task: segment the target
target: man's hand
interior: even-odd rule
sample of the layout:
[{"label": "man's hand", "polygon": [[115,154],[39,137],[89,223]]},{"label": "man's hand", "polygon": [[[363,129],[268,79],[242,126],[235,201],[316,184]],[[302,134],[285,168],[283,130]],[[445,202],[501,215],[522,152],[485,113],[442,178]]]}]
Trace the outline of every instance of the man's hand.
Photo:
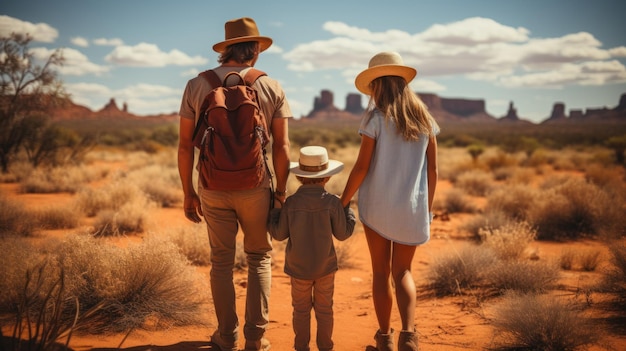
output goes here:
[{"label": "man's hand", "polygon": [[195,223],[201,222],[201,217],[203,216],[200,199],[198,198],[197,193],[189,196],[185,196],[184,201],[184,209],[185,217],[191,221]]}]

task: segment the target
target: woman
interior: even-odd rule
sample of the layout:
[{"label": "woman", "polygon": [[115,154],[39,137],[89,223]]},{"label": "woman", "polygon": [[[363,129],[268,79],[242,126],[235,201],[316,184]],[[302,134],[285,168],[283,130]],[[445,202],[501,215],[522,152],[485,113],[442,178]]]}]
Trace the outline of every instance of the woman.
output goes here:
[{"label": "woman", "polygon": [[342,195],[342,206],[348,206],[353,195],[359,190],[358,203],[359,216],[364,228],[370,253],[373,273],[373,300],[379,327],[374,337],[379,351],[390,351],[394,349],[393,329],[390,324],[393,297],[390,275],[394,282],[396,300],[402,323],[397,350],[417,350],[417,337],[414,322],[414,314],[416,303],[416,292],[411,270],[411,263],[417,246],[428,241],[430,234],[431,211],[437,180],[437,150],[436,135],[439,131],[439,127],[421,100],[410,88],[408,84],[418,73],[415,69],[404,65],[400,55],[393,52],[383,52],[374,56],[369,63],[369,67],[356,77],[355,84],[358,90],[370,96],[369,107],[360,125],[361,144],[359,154]]}]

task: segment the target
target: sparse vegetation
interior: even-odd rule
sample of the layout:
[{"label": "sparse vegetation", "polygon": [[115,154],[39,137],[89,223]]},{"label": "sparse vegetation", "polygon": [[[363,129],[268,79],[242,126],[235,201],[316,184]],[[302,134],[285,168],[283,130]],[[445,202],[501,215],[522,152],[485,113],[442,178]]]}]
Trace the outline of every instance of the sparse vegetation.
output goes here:
[{"label": "sparse vegetation", "polygon": [[497,306],[492,323],[496,329],[496,336],[499,340],[500,350],[583,350],[592,345],[597,344],[601,336],[601,331],[593,321],[585,316],[574,306],[569,306],[553,297],[537,294],[508,293]]},{"label": "sparse vegetation", "polygon": [[493,228],[487,227],[478,231],[482,242],[482,245],[492,250],[500,260],[514,260],[520,258],[528,246],[536,237],[536,231],[527,222],[510,222],[497,228]]}]

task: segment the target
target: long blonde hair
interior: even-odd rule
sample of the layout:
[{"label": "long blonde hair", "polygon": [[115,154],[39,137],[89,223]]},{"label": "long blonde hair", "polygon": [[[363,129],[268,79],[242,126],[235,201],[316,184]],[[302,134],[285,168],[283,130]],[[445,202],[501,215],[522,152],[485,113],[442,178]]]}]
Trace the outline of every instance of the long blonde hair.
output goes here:
[{"label": "long blonde hair", "polygon": [[419,139],[420,134],[432,136],[439,127],[424,103],[410,88],[404,78],[397,76],[383,76],[373,80],[370,84],[371,91],[368,115],[370,119],[376,109],[380,110],[385,117],[385,121],[392,120],[396,126],[397,131],[406,141],[415,141]]}]

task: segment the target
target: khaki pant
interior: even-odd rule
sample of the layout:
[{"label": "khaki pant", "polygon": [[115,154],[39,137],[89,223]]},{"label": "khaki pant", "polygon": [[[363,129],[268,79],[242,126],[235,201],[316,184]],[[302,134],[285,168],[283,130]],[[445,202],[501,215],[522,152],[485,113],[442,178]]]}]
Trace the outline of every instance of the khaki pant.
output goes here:
[{"label": "khaki pant", "polygon": [[233,274],[236,251],[236,236],[240,225],[243,232],[243,245],[248,267],[248,278],[246,300],[244,333],[246,340],[260,340],[269,322],[268,309],[271,284],[271,258],[270,253],[272,249],[271,239],[267,230],[267,223],[271,193],[269,188],[261,187],[249,190],[223,192],[200,189],[202,209],[207,226],[211,250],[211,265],[210,279],[212,296],[220,334],[226,336],[238,335],[238,322]]},{"label": "khaki pant", "polygon": [[291,278],[291,289],[293,312],[293,328],[295,333],[294,348],[298,351],[308,351],[311,337],[311,309],[314,309],[317,326],[316,342],[317,346],[320,351],[332,350],[334,345],[332,339],[334,319],[333,316],[333,301],[335,272],[315,280],[306,280]]}]

